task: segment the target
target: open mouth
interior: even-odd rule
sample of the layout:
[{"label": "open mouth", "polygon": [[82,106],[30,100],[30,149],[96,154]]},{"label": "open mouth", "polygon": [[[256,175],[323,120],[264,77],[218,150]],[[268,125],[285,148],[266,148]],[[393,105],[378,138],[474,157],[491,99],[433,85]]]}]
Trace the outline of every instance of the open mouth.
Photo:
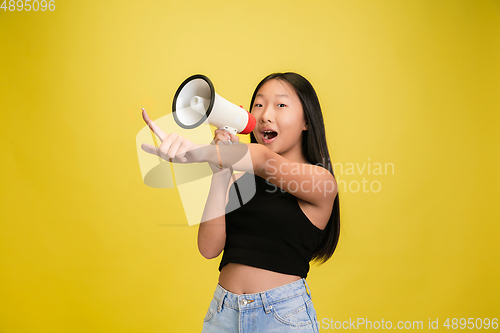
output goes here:
[{"label": "open mouth", "polygon": [[278,133],[274,131],[270,130],[265,130],[261,132],[261,135],[265,143],[269,143],[271,142],[277,137]]}]

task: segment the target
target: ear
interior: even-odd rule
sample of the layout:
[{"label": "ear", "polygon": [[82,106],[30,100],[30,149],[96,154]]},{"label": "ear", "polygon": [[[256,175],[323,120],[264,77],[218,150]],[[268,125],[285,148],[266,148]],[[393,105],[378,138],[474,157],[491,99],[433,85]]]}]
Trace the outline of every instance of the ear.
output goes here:
[{"label": "ear", "polygon": [[303,128],[303,131],[307,131],[308,129],[308,123],[306,123]]}]

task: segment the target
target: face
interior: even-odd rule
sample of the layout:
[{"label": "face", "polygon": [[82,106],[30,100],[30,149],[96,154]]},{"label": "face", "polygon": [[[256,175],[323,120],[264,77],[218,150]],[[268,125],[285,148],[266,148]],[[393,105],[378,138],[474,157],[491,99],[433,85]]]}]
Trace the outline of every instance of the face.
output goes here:
[{"label": "face", "polygon": [[302,132],[308,129],[307,127],[301,102],[291,85],[285,81],[276,79],[272,79],[263,84],[257,93],[251,111],[257,122],[253,133],[258,143],[265,145],[273,151],[292,160],[302,160],[301,146]]}]

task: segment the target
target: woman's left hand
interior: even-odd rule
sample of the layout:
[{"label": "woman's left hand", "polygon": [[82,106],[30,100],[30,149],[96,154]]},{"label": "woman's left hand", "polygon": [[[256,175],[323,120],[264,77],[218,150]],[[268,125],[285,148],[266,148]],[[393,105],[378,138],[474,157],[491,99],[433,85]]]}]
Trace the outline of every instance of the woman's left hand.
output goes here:
[{"label": "woman's left hand", "polygon": [[165,160],[175,163],[190,163],[203,162],[203,149],[197,149],[202,147],[183,137],[175,133],[167,134],[162,131],[149,117],[143,108],[142,114],[143,118],[149,127],[161,141],[161,145],[158,147],[143,143],[141,147],[144,151],[158,156]]},{"label": "woman's left hand", "polygon": [[212,144],[217,144],[220,142],[223,144],[227,144],[231,145],[234,143],[238,144],[239,142],[239,137],[234,134],[232,134],[226,130],[224,129],[216,129],[214,133],[214,138],[212,142]]}]

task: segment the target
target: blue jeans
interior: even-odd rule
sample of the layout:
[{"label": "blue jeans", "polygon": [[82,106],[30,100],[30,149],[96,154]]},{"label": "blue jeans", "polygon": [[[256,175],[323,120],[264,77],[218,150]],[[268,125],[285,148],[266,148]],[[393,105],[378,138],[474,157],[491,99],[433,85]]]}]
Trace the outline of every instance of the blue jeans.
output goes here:
[{"label": "blue jeans", "polygon": [[221,333],[225,332],[238,333],[249,333],[308,332],[319,333],[317,317],[312,301],[309,287],[303,277],[302,279],[268,290],[257,293],[240,295],[229,292],[218,284],[204,320],[202,333]]}]

